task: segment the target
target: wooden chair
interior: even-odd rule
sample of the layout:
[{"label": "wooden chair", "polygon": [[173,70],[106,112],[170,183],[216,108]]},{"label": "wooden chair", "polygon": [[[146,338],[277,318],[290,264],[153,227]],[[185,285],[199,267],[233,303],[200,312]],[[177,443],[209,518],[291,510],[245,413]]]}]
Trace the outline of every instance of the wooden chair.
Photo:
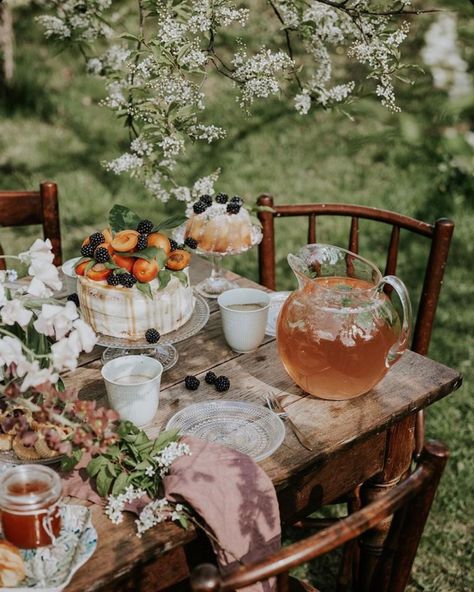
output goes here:
[{"label": "wooden chair", "polygon": [[[448,449],[440,442],[428,442],[425,446],[416,469],[411,475],[377,500],[339,522],[316,534],[282,549],[261,562],[242,567],[226,577],[220,577],[216,567],[209,564],[198,566],[191,575],[191,585],[193,592],[229,592],[277,576],[277,592],[308,592],[317,590],[310,585],[288,576],[289,570],[335,549],[361,536],[375,526],[392,518],[388,536],[375,570],[367,569],[362,564],[358,590],[362,592],[402,592],[406,587],[419,543],[437,487],[449,455]],[[365,544],[362,536],[359,544]]]},{"label": "wooden chair", "polygon": [[[348,250],[359,253],[359,219],[364,219],[392,226],[388,247],[388,251],[384,275],[396,274],[401,228],[429,239],[431,242],[412,340],[411,349],[422,355],[427,355],[437,306],[455,223],[450,220],[442,218],[431,224],[393,212],[376,208],[347,204],[327,204],[323,203],[292,205],[275,205],[272,195],[261,195],[258,199],[258,205],[270,207],[273,211],[263,211],[258,214],[262,224],[263,238],[259,246],[259,267],[260,283],[275,291],[275,218],[305,216],[309,218],[307,240],[309,244],[317,242],[316,224],[319,216],[351,217],[351,221],[348,245]],[[422,448],[424,440],[424,421],[421,411],[417,419],[415,454],[418,455]]]},{"label": "wooden chair", "polygon": [[[52,245],[52,250],[55,256],[54,265],[60,265],[62,261],[60,227],[57,184],[50,182],[40,183],[39,191],[0,191],[0,226],[5,227],[11,227],[41,224],[43,228],[44,238],[50,238]],[[0,269],[5,269],[5,261],[0,258]],[[4,253],[0,246],[0,253]]]}]

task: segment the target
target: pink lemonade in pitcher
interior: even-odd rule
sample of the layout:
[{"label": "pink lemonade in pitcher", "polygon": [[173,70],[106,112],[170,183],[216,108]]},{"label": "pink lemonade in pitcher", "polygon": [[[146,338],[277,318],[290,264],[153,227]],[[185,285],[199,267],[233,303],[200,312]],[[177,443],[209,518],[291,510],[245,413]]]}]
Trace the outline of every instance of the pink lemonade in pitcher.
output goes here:
[{"label": "pink lemonade in pitcher", "polygon": [[[314,259],[309,273],[301,275],[301,265],[297,266],[289,257],[290,264],[298,277],[300,288],[291,294],[283,306],[277,323],[277,339],[279,354],[288,374],[303,390],[316,397],[339,400],[349,399],[367,392],[379,382],[405,349],[408,333],[405,320],[403,326],[390,298],[384,293],[383,286],[388,283],[399,292],[401,281],[391,275],[384,279],[375,267],[368,273],[362,273],[362,263],[366,262],[353,253],[348,260],[346,251],[334,247],[330,248],[343,253],[344,272],[348,269],[354,277],[342,275],[321,276],[329,262],[324,260],[324,256],[314,265]],[[404,301],[403,307],[410,317],[409,304]],[[334,273],[334,253],[332,253],[331,269]]]}]

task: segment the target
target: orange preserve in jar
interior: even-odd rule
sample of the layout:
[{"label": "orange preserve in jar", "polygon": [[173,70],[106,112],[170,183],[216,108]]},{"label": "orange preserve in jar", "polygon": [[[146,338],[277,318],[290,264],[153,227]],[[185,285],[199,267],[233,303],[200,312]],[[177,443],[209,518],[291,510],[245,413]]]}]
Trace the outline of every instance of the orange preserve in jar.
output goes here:
[{"label": "orange preserve in jar", "polygon": [[0,477],[0,500],[1,522],[4,538],[21,549],[30,549],[50,545],[59,534],[61,526],[60,509],[59,504],[61,499],[62,489],[61,481],[57,473],[50,468],[40,465],[21,465],[7,471]]}]

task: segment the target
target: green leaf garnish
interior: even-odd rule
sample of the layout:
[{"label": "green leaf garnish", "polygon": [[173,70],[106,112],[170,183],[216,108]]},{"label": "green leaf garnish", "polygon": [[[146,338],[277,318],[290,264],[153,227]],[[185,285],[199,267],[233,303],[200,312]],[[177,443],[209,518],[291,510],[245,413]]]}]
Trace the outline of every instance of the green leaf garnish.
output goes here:
[{"label": "green leaf garnish", "polygon": [[188,277],[184,271],[171,271],[172,275],[178,279],[185,287],[188,285]]},{"label": "green leaf garnish", "polygon": [[93,258],[87,265],[85,268],[84,272],[84,276],[96,263],[96,262]]},{"label": "green leaf garnish", "polygon": [[171,279],[171,273],[169,270],[165,269],[161,269],[158,274],[159,286],[159,290],[166,288],[166,287],[169,283]]},{"label": "green leaf garnish", "polygon": [[153,247],[148,247],[140,251],[135,252],[121,253],[120,256],[127,257],[140,258],[144,259],[148,261],[152,261],[153,259],[157,260],[159,266],[164,264],[167,258],[166,254],[163,249],[157,247],[151,246]]},{"label": "green leaf garnish", "polygon": [[168,229],[172,229],[177,227],[186,222],[187,218],[186,216],[179,214],[167,218],[154,227],[152,232],[157,232],[161,230]]},{"label": "green leaf garnish", "polygon": [[114,233],[129,229],[135,229],[142,218],[138,216],[135,212],[124,206],[117,204],[112,207],[109,213],[109,225]]},{"label": "green leaf garnish", "polygon": [[147,296],[148,298],[153,299],[151,288],[149,284],[149,283],[142,282],[138,282],[134,285],[136,285],[137,289]]}]

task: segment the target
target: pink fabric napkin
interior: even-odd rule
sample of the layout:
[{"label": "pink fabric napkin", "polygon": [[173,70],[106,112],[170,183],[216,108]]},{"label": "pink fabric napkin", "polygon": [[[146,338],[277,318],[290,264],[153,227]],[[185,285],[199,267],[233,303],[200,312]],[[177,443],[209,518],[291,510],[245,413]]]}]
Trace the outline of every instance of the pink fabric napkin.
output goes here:
[{"label": "pink fabric napkin", "polygon": [[[180,440],[190,447],[191,455],[179,457],[172,465],[169,473],[164,479],[165,496],[170,502],[183,503],[191,507],[205,524],[205,528],[214,536],[211,540],[222,574],[226,575],[238,568],[240,564],[246,565],[260,560],[279,549],[281,536],[279,508],[275,490],[271,481],[264,471],[248,456],[227,447],[195,438],[185,436]],[[71,495],[97,503],[104,502],[92,488],[82,467],[88,463],[85,459],[70,477],[66,477],[63,483],[64,495]],[[275,581],[266,582],[245,588],[246,592],[268,592],[274,588]],[[144,504],[140,504],[135,509],[142,508]]]}]

